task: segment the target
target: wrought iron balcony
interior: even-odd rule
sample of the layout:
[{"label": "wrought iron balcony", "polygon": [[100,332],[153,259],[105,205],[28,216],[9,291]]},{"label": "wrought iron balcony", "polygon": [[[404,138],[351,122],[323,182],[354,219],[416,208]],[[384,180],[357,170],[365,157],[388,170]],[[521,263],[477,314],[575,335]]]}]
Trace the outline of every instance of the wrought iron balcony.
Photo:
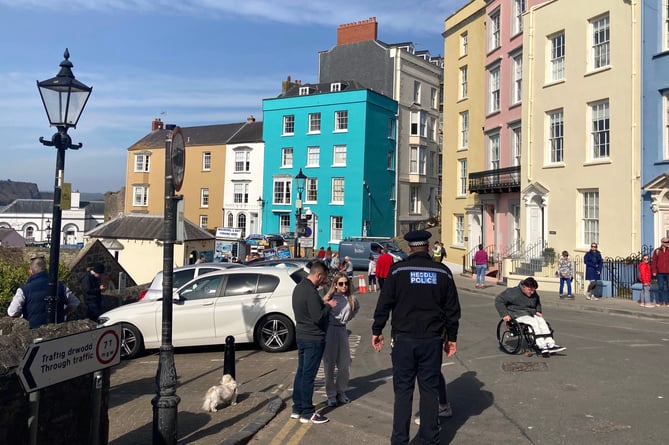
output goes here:
[{"label": "wrought iron balcony", "polygon": [[499,193],[520,192],[520,166],[513,166],[513,167],[470,173],[468,177],[469,187],[469,192],[482,194],[489,193]]}]

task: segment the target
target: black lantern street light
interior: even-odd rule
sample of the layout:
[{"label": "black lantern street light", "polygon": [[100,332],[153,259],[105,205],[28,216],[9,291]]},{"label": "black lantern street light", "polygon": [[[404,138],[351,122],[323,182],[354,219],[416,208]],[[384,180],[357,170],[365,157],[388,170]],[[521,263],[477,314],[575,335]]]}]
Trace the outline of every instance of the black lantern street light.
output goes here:
[{"label": "black lantern street light", "polygon": [[303,231],[304,229],[302,218],[302,194],[304,190],[305,186],[305,182],[307,178],[302,171],[301,167],[298,174],[295,177],[298,194],[298,197],[296,201],[296,215],[295,232],[294,258],[301,258],[299,242],[299,237],[304,235]]},{"label": "black lantern street light", "polygon": [[57,322],[58,317],[56,305],[60,245],[61,217],[62,213],[61,204],[61,196],[64,179],[65,149],[80,149],[83,144],[73,144],[67,132],[70,127],[75,128],[91,93],[93,89],[76,80],[71,69],[73,65],[69,60],[69,52],[67,48],[64,53],[64,59],[60,64],[61,69],[55,77],[42,81],[37,81],[37,86],[51,126],[55,126],[58,131],[52,137],[50,142],[40,136],[39,141],[46,146],[52,146],[56,148],[57,154],[54,191],[52,223],[50,240],[49,278],[47,300],[47,322]]}]

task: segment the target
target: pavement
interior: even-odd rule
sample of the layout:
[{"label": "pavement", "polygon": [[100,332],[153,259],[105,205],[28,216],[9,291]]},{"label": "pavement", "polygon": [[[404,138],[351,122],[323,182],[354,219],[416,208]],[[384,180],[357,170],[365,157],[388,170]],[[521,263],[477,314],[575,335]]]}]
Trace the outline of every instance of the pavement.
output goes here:
[{"label": "pavement", "polygon": [[[179,349],[174,358],[178,376],[177,394],[181,399],[178,408],[177,438],[179,444],[218,445],[246,444],[286,406],[286,401],[280,397],[291,387],[296,364],[296,351],[276,354],[267,354],[252,346],[239,346],[235,353],[235,373],[241,386],[237,404],[210,414],[201,410],[203,396],[209,387],[215,384],[223,373],[224,365],[224,347]],[[123,362],[112,370],[109,415],[109,445],[131,445],[152,443],[153,416],[151,400],[155,395],[155,378],[158,361],[157,351],[139,358]],[[576,294],[574,300],[560,299],[557,293],[539,290],[543,306],[578,311],[593,311],[618,316],[655,319],[669,321],[669,307],[646,308],[631,300],[605,297],[597,301],[587,300],[584,295]],[[491,300],[506,287],[490,280],[483,289],[476,289],[473,277],[456,275],[455,279],[462,299],[468,292],[489,296]]]}]

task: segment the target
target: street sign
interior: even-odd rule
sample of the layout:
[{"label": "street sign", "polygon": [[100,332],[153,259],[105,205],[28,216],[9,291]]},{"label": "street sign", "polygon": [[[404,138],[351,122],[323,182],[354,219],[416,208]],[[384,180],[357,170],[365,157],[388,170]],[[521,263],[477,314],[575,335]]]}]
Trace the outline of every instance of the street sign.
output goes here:
[{"label": "street sign", "polygon": [[185,146],[183,133],[180,127],[177,126],[173,131],[170,157],[171,164],[172,182],[175,191],[179,192],[183,183],[185,170]]},{"label": "street sign", "polygon": [[118,364],[120,361],[121,325],[114,325],[32,344],[26,352],[18,368],[18,374],[24,388],[28,392],[33,392],[45,387]]},{"label": "street sign", "polygon": [[312,237],[300,237],[299,240],[300,245],[305,248],[313,248],[314,246],[314,241]]}]

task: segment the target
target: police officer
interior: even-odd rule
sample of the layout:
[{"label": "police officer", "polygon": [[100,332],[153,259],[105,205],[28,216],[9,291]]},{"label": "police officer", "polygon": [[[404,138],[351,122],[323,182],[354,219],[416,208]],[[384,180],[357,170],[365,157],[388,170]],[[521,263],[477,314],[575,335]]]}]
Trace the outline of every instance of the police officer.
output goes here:
[{"label": "police officer", "polygon": [[403,238],[408,242],[410,255],[406,260],[394,264],[382,289],[375,310],[372,331],[372,345],[377,352],[381,351],[384,341],[382,331],[391,313],[391,355],[393,367],[394,411],[391,445],[408,444],[412,410],[412,402],[416,378],[418,378],[420,397],[420,425],[419,438],[421,444],[439,444],[438,394],[442,355],[442,349],[450,357],[455,354],[460,312],[458,295],[451,271],[443,264],[434,262],[429,251],[430,232],[418,230],[407,233]]}]

